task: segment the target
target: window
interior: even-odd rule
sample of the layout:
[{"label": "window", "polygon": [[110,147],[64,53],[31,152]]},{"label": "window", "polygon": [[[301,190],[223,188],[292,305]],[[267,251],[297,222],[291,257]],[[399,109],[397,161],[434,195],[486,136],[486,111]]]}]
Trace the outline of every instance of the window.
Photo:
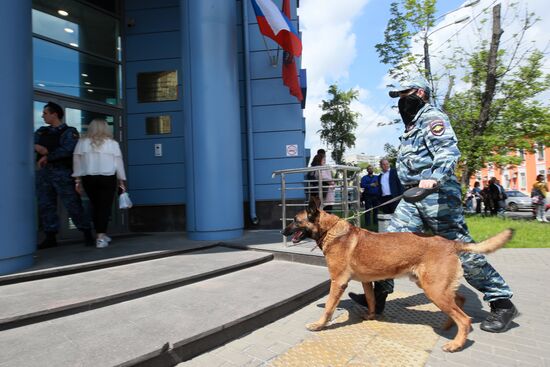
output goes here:
[{"label": "window", "polygon": [[[32,19],[34,88],[84,99],[93,100],[112,105],[121,106],[122,76],[119,19],[114,15],[80,1],[70,0],[33,0]],[[108,2],[97,1],[100,7]],[[113,5],[118,9],[118,0]]]},{"label": "window", "polygon": [[118,105],[117,88],[118,65],[108,61],[81,53],[75,50],[36,38],[33,38],[33,57],[34,87],[82,98],[94,100],[114,105]]},{"label": "window", "polygon": [[524,149],[519,149],[518,152],[519,157],[521,158],[522,162],[525,160],[525,154]]},{"label": "window", "polygon": [[541,161],[544,160],[544,145],[542,143],[538,143],[540,144],[537,144],[536,153],[537,151],[537,160]]},{"label": "window", "polygon": [[522,188],[526,188],[527,183],[526,182],[526,176],[525,172],[521,172],[520,175],[520,187]]},{"label": "window", "polygon": [[120,47],[119,42],[119,23],[117,19],[91,7],[75,1],[57,0],[33,0],[32,21],[32,27],[33,33],[62,43],[68,46],[110,59],[119,60],[118,56]]}]

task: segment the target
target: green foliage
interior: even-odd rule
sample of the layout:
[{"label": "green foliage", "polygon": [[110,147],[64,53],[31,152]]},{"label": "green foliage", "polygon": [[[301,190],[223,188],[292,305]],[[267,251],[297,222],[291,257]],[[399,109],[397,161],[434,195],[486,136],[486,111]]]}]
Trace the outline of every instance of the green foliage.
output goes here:
[{"label": "green foliage", "polygon": [[535,51],[528,56],[524,65],[519,67],[506,78],[501,77],[505,70],[502,60],[505,52],[500,53],[498,69],[501,73],[497,96],[493,99],[488,123],[484,127],[480,127],[479,116],[481,105],[481,97],[484,90],[483,80],[486,76],[487,52],[483,50],[471,56],[469,63],[469,70],[463,80],[471,84],[471,88],[450,97],[444,107],[450,118],[458,138],[459,148],[462,154],[460,165],[465,183],[472,173],[490,163],[500,166],[519,165],[522,158],[508,154],[518,149],[533,151],[533,143],[538,142],[550,145],[550,108],[536,98],[550,87],[550,77],[542,72],[543,53]]},{"label": "green foliage", "polygon": [[342,91],[338,89],[337,85],[334,84],[329,87],[328,93],[332,96],[330,100],[323,100],[320,106],[324,112],[320,119],[322,128],[318,132],[322,141],[326,142],[328,146],[332,148],[331,157],[338,164],[344,164],[343,158],[346,148],[354,147],[356,139],[354,132],[358,125],[357,120],[360,114],[351,110],[350,105],[352,101],[357,99],[358,95],[358,91],[351,89],[348,91]]},{"label": "green foliage", "polygon": [[390,144],[391,143],[387,143],[384,145],[385,157],[389,162],[392,167],[395,167],[397,159],[397,152],[398,154],[397,148]]},{"label": "green foliage", "polygon": [[384,34],[384,42],[374,45],[379,56],[381,62],[390,66],[389,74],[396,79],[401,79],[406,78],[411,69],[423,74],[427,73],[423,65],[423,55],[413,55],[411,52],[411,43],[412,37],[422,31],[425,31],[434,25],[436,8],[436,0],[399,0],[391,3],[390,9],[391,16],[386,27]]},{"label": "green foliage", "polygon": [[[521,26],[519,32],[510,35],[504,41],[494,42],[493,46],[496,51],[496,78],[489,75],[491,38],[484,39],[480,37],[472,52],[467,52],[459,45],[453,47],[454,54],[442,61],[445,66],[441,75],[432,75],[434,81],[441,80],[444,75],[455,81],[460,75],[469,88],[455,93],[450,82],[445,98],[443,108],[448,114],[457,136],[462,155],[457,174],[465,184],[474,172],[491,163],[499,167],[521,164],[521,159],[510,154],[518,149],[533,151],[535,142],[550,146],[550,114],[549,103],[540,95],[550,88],[550,76],[544,73],[544,54],[534,48],[532,43],[525,41],[525,34],[539,19],[527,9],[528,3],[511,2],[505,13],[501,28],[507,29],[510,22]],[[423,41],[429,46],[428,32],[435,24],[436,0],[394,0],[390,6],[391,18],[388,22],[384,35],[384,42],[376,45],[380,61],[389,66],[389,74],[395,78],[401,79],[413,72],[432,74],[422,64],[425,55],[413,55],[410,50],[413,39]],[[483,16],[476,20],[478,34],[482,34],[481,28],[490,29],[493,6],[479,10]],[[496,79],[496,84],[493,97],[492,82]],[[482,111],[489,112],[488,120]],[[437,90],[434,94],[437,101]]]}]

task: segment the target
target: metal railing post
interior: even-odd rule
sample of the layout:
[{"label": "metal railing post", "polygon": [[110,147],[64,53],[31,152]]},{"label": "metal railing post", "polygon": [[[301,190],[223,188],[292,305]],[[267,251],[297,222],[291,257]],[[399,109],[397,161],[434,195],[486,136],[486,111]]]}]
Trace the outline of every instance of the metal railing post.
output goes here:
[{"label": "metal railing post", "polygon": [[343,178],[343,186],[342,199],[344,207],[344,217],[347,218],[349,213],[348,200],[348,194],[347,175],[347,169],[344,169],[343,172],[344,177]]},{"label": "metal railing post", "polygon": [[[286,181],[285,174],[281,172],[281,191],[282,211],[282,229],[283,231],[286,226]],[[287,244],[287,240],[286,236],[283,236],[283,242],[286,247]]]}]

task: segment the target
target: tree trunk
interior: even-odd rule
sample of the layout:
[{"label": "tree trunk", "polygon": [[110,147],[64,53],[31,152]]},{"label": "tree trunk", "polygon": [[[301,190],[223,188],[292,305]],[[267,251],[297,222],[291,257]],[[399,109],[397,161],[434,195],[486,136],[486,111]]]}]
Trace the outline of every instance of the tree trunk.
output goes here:
[{"label": "tree trunk", "polygon": [[445,108],[449,100],[451,95],[452,89],[454,86],[455,77],[454,75],[450,75],[449,79],[449,83],[447,91],[445,95],[442,107],[445,112]]},{"label": "tree trunk", "polygon": [[480,136],[485,131],[489,118],[489,113],[495,93],[497,80],[497,59],[500,41],[500,38],[503,32],[501,28],[501,21],[500,17],[501,9],[501,5],[499,3],[493,7],[493,18],[492,37],[489,51],[487,67],[487,75],[485,85],[485,90],[482,96],[481,108],[477,132]]}]

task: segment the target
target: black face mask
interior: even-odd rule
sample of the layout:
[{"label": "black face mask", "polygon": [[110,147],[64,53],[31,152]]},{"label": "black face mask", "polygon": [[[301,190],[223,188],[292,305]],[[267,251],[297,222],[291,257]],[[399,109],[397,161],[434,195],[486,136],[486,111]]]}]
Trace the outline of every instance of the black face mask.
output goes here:
[{"label": "black face mask", "polygon": [[405,125],[407,126],[410,125],[417,113],[425,104],[421,97],[413,93],[413,94],[400,98],[398,104],[399,112]]}]

